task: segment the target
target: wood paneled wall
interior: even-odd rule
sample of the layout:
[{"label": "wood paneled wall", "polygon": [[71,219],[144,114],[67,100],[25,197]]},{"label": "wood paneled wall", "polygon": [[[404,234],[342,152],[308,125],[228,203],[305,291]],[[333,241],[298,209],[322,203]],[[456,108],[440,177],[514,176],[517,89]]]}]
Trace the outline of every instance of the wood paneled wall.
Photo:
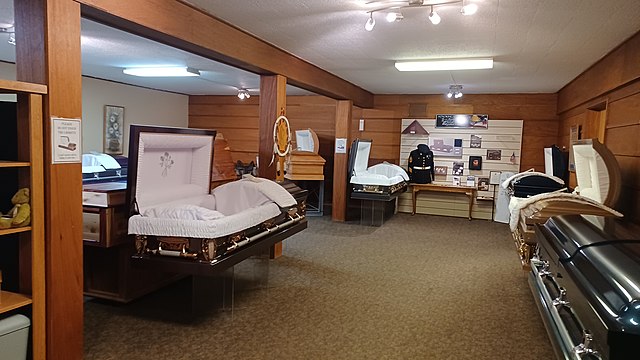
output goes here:
[{"label": "wood paneled wall", "polygon": [[[523,119],[523,137],[521,170],[532,168],[542,171],[544,167],[543,147],[555,144],[558,128],[558,118],[556,114],[556,94],[508,94],[466,95],[460,99],[454,100],[448,99],[443,95],[437,95],[376,95],[374,99],[374,109],[359,109],[360,117],[354,114],[352,132],[353,136],[373,139],[371,164],[387,161],[398,164],[401,124],[401,118],[434,118],[436,114],[449,113],[472,113],[489,115],[489,128],[492,121]],[[360,118],[365,118],[364,132],[358,132],[358,122]]]},{"label": "wood paneled wall", "polygon": [[622,191],[621,200],[616,208],[623,213],[629,221],[640,223],[640,144],[638,140],[640,136],[640,32],[621,45],[573,81],[559,92],[560,125],[558,143],[568,147],[570,126],[580,125],[582,129],[582,138],[590,138],[597,137],[597,127],[593,125],[597,120],[592,109],[605,109],[605,122],[604,143],[615,155],[622,171]]},{"label": "wood paneled wall", "polygon": [[[236,96],[190,96],[189,105],[189,127],[214,129],[223,134],[229,145],[233,161],[240,160],[244,162],[255,161],[258,152],[259,136],[259,96],[254,96],[241,102]],[[316,132],[320,141],[319,154],[326,160],[324,172],[325,180],[325,200],[331,202],[331,195],[333,172],[333,155],[335,131],[335,124],[337,101],[323,96],[287,96],[286,116],[289,120],[292,131],[310,128]]]},{"label": "wood paneled wall", "polygon": [[[374,108],[368,109],[353,107],[349,143],[356,138],[373,139],[370,165],[385,161],[400,165],[400,137],[402,118],[434,118],[437,113],[487,113],[491,121],[524,119],[521,170],[535,168],[542,171],[544,164],[543,147],[554,144],[558,133],[558,119],[556,115],[556,94],[465,95],[462,99],[451,100],[439,95],[376,95]],[[189,126],[197,128],[214,128],[224,135],[230,146],[233,160],[254,161],[258,151],[258,112],[259,96],[254,96],[242,102],[236,96],[191,96],[189,104]],[[333,157],[337,101],[323,96],[287,96],[287,115],[293,130],[311,128],[317,133],[320,140],[320,155],[327,161],[325,165],[325,203],[330,202],[332,197]],[[358,131],[359,119],[364,119],[364,131]]]}]

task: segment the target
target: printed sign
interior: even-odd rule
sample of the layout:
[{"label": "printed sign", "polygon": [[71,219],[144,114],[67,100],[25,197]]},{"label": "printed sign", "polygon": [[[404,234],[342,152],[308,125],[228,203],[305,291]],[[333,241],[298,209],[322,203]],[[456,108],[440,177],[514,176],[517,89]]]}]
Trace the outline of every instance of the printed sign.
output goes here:
[{"label": "printed sign", "polygon": [[82,159],[81,154],[81,123],[79,119],[52,118],[51,124],[52,128],[51,134],[52,154],[52,163],[81,163]]},{"label": "printed sign", "polygon": [[488,129],[488,115],[484,114],[483,115],[477,114],[437,114],[435,128],[475,128]]}]

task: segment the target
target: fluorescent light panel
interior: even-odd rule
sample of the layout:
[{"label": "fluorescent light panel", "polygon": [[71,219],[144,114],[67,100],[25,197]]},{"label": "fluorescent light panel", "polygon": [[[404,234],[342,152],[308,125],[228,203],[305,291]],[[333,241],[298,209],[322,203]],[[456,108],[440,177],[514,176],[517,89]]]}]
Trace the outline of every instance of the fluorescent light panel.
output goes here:
[{"label": "fluorescent light panel", "polygon": [[493,69],[493,58],[478,58],[476,59],[462,59],[440,60],[410,61],[399,61],[395,62],[395,67],[400,71],[437,71],[460,70],[483,69]]},{"label": "fluorescent light panel", "polygon": [[140,67],[138,68],[127,68],[123,70],[125,74],[144,77],[187,77],[200,76],[200,72],[196,69],[191,68],[187,67]]}]

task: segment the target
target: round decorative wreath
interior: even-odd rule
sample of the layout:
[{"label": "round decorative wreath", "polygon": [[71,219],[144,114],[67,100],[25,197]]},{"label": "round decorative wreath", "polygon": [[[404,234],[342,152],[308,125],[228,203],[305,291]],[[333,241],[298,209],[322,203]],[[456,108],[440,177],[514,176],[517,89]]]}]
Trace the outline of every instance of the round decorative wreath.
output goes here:
[{"label": "round decorative wreath", "polygon": [[287,118],[283,114],[276,119],[274,126],[273,132],[274,146],[274,153],[279,156],[284,157],[290,152],[291,146],[291,134],[289,122]]}]

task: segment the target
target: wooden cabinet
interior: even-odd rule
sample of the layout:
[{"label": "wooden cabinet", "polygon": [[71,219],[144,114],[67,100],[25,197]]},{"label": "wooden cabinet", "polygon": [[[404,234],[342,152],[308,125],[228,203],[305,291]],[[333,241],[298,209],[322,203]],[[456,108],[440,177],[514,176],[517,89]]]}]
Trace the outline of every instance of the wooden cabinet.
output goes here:
[{"label": "wooden cabinet", "polygon": [[30,190],[31,221],[29,226],[0,230],[0,241],[15,241],[19,250],[15,268],[5,270],[5,277],[8,275],[6,271],[17,272],[18,284],[12,291],[2,290],[0,301],[0,319],[13,312],[29,313],[31,320],[31,351],[33,359],[44,359],[46,355],[45,316],[45,270],[44,225],[43,144],[43,96],[48,92],[45,85],[5,80],[0,80],[0,93],[17,95],[17,115],[16,119],[3,117],[1,121],[16,121],[16,155],[6,159],[7,154],[0,154],[0,183],[10,183],[17,186],[12,192],[27,186]]}]

